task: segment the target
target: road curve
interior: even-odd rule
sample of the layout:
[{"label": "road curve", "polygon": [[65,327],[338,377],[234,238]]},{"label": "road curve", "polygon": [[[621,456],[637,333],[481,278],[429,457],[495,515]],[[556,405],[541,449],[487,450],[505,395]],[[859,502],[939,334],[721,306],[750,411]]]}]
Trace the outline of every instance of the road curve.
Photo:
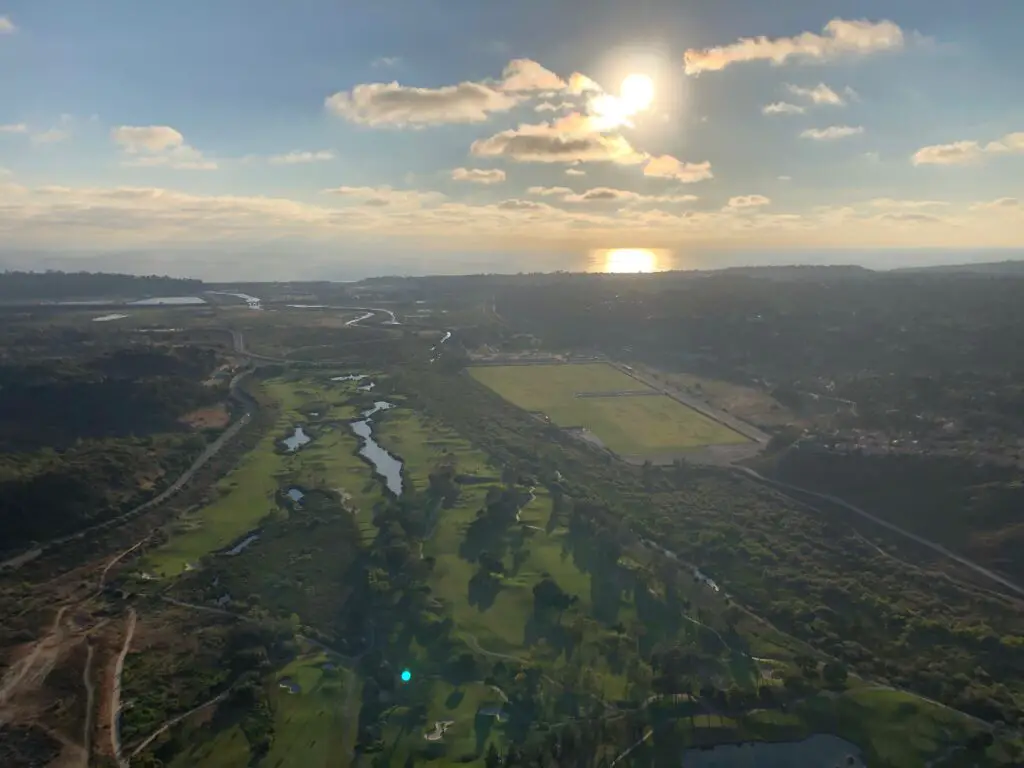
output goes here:
[{"label": "road curve", "polygon": [[121,760],[120,765],[124,768],[129,766],[131,758],[134,758],[160,735],[165,732],[178,723],[195,713],[200,711],[221,701],[227,697],[229,690],[223,692],[191,709],[167,721],[133,749],[127,760]]},{"label": "road curve", "polygon": [[854,513],[906,538],[926,547],[995,582],[1011,590],[1020,596],[1024,596],[1024,589],[1012,581],[969,559],[953,552],[940,544],[906,530],[836,496],[810,490],[799,486],[765,477],[751,468],[736,466],[733,471],[741,472],[757,481],[777,488],[783,491],[787,490],[829,502]]},{"label": "road curve", "polygon": [[117,517],[68,535],[56,538],[19,553],[0,563],[0,570],[16,570],[26,563],[52,549],[74,540],[79,540],[92,533],[114,527],[166,501],[181,490],[201,468],[222,450],[252,418],[252,412],[256,407],[251,398],[238,388],[238,384],[251,373],[253,369],[248,369],[234,376],[230,385],[231,395],[245,407],[245,413],[227,428],[214,442],[209,445],[177,479],[160,494]]}]

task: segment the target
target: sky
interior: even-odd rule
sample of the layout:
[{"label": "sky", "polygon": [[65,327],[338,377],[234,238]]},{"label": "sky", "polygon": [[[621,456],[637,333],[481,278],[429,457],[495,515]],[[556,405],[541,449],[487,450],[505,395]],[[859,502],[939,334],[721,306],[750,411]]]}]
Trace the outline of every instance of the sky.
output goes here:
[{"label": "sky", "polygon": [[0,267],[108,269],[247,279],[341,278],[379,273],[522,271],[586,268],[593,254],[629,248],[615,263],[649,269],[645,248],[663,265],[703,267],[741,263],[859,262],[884,267],[1024,253],[1024,181],[1024,3],[1001,0],[787,0],[555,0],[488,3],[472,0],[224,0],[154,3],[131,0],[0,0]]}]

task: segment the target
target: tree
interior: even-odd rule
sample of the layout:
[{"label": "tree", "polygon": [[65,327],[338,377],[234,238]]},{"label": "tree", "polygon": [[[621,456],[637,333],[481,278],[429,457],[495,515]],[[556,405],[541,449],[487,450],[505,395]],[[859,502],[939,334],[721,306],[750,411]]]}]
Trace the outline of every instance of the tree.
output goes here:
[{"label": "tree", "polygon": [[822,672],[822,676],[826,684],[832,688],[841,688],[845,685],[848,675],[848,670],[846,666],[840,662],[830,662],[824,665]]},{"label": "tree", "polygon": [[485,759],[485,768],[499,768],[502,761],[500,756],[493,742],[489,746]]}]

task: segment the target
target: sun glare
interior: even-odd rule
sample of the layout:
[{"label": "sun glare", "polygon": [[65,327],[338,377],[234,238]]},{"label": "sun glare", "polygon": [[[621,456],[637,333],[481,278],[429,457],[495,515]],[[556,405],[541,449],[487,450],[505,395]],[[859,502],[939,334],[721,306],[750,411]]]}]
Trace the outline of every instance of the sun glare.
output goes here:
[{"label": "sun glare", "polygon": [[635,73],[625,78],[622,83],[620,89],[621,98],[632,112],[637,112],[648,109],[653,101],[654,95],[654,85],[652,79],[646,75]]},{"label": "sun glare", "polygon": [[619,248],[599,252],[596,266],[598,270],[607,273],[648,273],[657,271],[659,267],[658,260],[658,254],[653,250],[637,248]]}]

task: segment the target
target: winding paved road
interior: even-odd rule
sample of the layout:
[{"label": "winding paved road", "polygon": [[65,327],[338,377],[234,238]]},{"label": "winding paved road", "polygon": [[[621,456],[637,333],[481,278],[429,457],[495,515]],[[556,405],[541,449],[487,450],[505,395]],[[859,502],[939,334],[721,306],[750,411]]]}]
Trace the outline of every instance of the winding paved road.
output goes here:
[{"label": "winding paved road", "polygon": [[234,376],[230,385],[230,395],[245,407],[245,413],[234,422],[196,458],[190,466],[160,494],[119,516],[69,535],[56,538],[20,553],[0,563],[0,570],[15,570],[48,551],[71,541],[80,540],[93,533],[112,528],[146,511],[163,503],[178,492],[192,479],[194,475],[225,447],[251,419],[256,403],[237,386],[253,369],[248,369]]}]

